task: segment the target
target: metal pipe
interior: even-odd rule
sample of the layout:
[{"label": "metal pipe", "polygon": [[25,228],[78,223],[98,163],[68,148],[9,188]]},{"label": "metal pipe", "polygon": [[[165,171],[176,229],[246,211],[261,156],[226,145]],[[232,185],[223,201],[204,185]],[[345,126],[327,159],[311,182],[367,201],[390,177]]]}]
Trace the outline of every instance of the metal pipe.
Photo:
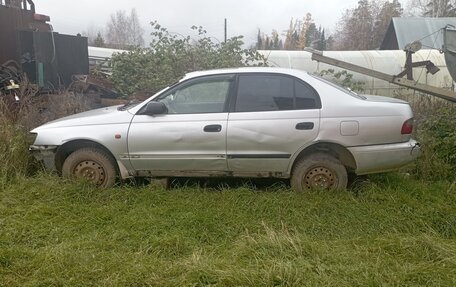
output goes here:
[{"label": "metal pipe", "polygon": [[306,48],[305,51],[312,53],[312,60],[324,63],[331,65],[379,79],[395,84],[425,93],[447,100],[452,102],[456,102],[456,94],[452,91],[441,88],[436,87],[425,84],[421,84],[411,80],[391,75],[357,65],[346,62],[336,59],[324,56],[322,51],[313,50],[313,49]]}]

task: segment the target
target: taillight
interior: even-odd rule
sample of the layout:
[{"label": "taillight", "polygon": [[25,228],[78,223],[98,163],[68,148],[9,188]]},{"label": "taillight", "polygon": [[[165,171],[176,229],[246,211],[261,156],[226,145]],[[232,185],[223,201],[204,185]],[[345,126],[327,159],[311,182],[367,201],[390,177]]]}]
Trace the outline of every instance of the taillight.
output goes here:
[{"label": "taillight", "polygon": [[402,126],[401,133],[402,134],[411,134],[413,130],[413,118],[412,118],[405,121]]}]

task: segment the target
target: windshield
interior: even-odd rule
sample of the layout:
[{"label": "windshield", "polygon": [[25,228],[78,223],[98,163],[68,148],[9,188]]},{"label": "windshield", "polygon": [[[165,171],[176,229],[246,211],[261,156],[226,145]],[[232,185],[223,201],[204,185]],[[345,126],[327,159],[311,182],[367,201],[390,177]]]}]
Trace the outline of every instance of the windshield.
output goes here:
[{"label": "windshield", "polygon": [[309,75],[321,81],[334,87],[339,90],[348,94],[354,97],[359,99],[366,100],[366,97],[360,95],[348,88],[340,85],[339,84],[321,77],[316,75],[312,74],[309,73]]}]

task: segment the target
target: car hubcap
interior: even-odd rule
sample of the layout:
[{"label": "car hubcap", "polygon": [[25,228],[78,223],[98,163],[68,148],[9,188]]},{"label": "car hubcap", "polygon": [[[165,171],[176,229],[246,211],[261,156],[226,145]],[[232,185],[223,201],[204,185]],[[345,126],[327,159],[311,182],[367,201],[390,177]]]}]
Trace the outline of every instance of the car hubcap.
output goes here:
[{"label": "car hubcap", "polygon": [[304,185],[309,189],[313,188],[330,189],[334,186],[337,180],[337,178],[335,174],[329,169],[324,167],[317,167],[313,168],[307,172],[304,178]]},{"label": "car hubcap", "polygon": [[85,178],[87,180],[95,184],[100,185],[104,182],[105,178],[105,171],[103,167],[99,164],[97,162],[91,161],[82,161],[84,162],[80,162],[75,168],[74,171],[74,175],[77,177]]}]

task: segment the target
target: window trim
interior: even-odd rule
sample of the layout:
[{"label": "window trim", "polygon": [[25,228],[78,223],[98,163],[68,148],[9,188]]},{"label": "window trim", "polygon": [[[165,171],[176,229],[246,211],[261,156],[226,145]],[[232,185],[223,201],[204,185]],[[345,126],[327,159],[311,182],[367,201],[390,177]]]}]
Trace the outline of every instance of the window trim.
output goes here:
[{"label": "window trim", "polygon": [[[240,73],[236,74],[235,84],[233,86],[233,91],[231,99],[229,106],[229,113],[237,113],[270,112],[293,111],[300,111],[322,109],[321,99],[319,93],[315,89],[315,88],[303,80],[297,77],[288,74],[268,72],[262,73],[264,72],[256,72],[252,73]],[[254,111],[236,111],[236,103],[238,98],[239,92],[239,84],[241,76],[277,76],[290,78],[293,82],[293,109],[281,110],[276,110]],[[301,83],[309,88],[310,88],[316,99],[316,107],[312,109],[296,109],[296,82]]]}]

